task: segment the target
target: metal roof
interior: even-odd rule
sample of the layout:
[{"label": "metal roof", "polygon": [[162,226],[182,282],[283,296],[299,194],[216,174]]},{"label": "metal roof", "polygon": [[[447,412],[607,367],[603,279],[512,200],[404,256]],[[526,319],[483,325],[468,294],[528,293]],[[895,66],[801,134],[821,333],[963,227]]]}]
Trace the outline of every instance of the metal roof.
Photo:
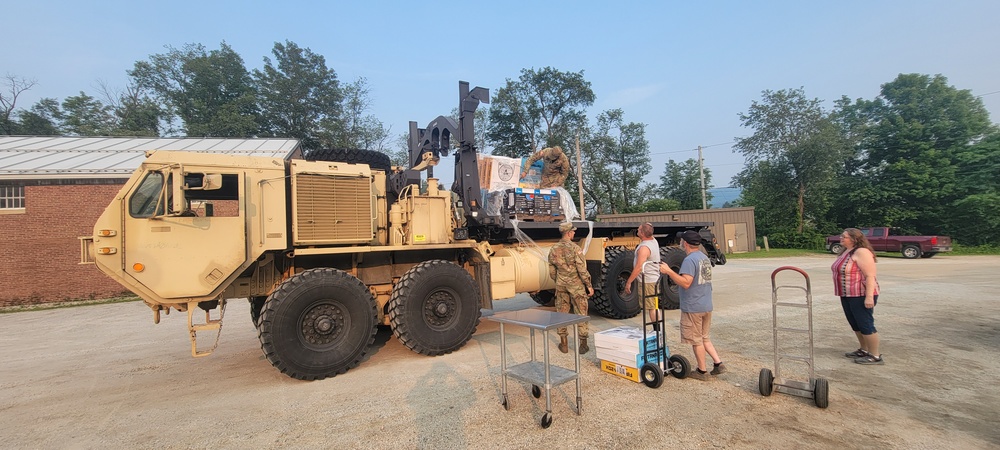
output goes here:
[{"label": "metal roof", "polygon": [[288,158],[299,148],[299,140],[270,138],[258,139],[187,138],[60,137],[49,136],[0,136],[0,179],[53,178],[126,178],[145,160],[145,151],[164,150]]}]

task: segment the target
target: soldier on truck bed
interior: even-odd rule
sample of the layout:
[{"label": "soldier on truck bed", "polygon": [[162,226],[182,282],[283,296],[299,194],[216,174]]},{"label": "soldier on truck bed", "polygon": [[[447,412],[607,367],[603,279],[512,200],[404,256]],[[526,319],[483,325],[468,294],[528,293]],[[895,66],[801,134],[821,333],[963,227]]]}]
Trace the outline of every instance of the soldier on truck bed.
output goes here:
[{"label": "soldier on truck bed", "polygon": [[528,168],[535,162],[542,158],[544,164],[539,188],[555,188],[562,187],[569,173],[570,167],[569,161],[563,150],[558,146],[543,149],[537,152],[528,159],[521,174],[522,180],[528,173]]}]

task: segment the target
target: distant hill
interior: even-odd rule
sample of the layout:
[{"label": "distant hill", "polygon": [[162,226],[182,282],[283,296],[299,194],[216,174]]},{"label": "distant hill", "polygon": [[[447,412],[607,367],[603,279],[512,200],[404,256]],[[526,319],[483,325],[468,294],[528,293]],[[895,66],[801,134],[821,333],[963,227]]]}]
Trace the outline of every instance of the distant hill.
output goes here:
[{"label": "distant hill", "polygon": [[714,197],[709,202],[709,208],[722,208],[725,203],[735,201],[739,196],[741,192],[741,188],[727,187],[722,188],[715,188],[706,190]]}]

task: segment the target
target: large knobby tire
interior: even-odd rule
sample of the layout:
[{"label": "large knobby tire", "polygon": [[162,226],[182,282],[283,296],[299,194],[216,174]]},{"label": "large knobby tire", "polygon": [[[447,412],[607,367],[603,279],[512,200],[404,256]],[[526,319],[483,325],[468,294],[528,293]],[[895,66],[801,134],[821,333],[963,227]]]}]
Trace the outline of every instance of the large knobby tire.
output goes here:
[{"label": "large knobby tire", "polygon": [[259,336],[264,354],[274,367],[291,377],[304,380],[315,380],[338,375],[358,365],[375,339],[377,316],[374,299],[366,286],[358,279],[340,270],[329,268],[315,268],[295,275],[285,280],[264,303],[258,323]]},{"label": "large knobby tire", "polygon": [[416,265],[404,274],[394,288],[388,304],[388,315],[394,334],[403,345],[418,353],[431,356],[446,354],[461,348],[473,335],[479,323],[481,295],[477,284],[468,272],[457,265],[445,260],[429,260]]},{"label": "large knobby tire", "polygon": [[391,170],[391,162],[389,156],[381,152],[361,149],[316,149],[305,152],[304,159],[315,161],[324,161],[343,162],[353,164],[366,164],[372,169],[386,171]]},{"label": "large knobby tire", "polygon": [[912,245],[908,245],[903,247],[901,252],[904,258],[909,259],[915,259],[921,257],[921,249],[917,246]]},{"label": "large knobby tire", "polygon": [[[666,310],[674,310],[680,308],[680,299],[679,288],[668,275],[661,275],[659,282],[660,286],[659,307]],[[675,272],[679,273],[681,265],[686,256],[685,251],[677,247],[660,247],[660,258],[661,262],[665,263]]]},{"label": "large knobby tire", "polygon": [[845,249],[844,245],[837,243],[835,243],[831,245],[830,250],[833,254],[841,254]]},{"label": "large knobby tire", "polygon": [[251,319],[255,327],[259,327],[259,320],[263,306],[267,298],[266,296],[255,296],[249,298]]},{"label": "large knobby tire", "polygon": [[593,298],[593,306],[597,313],[608,318],[619,319],[625,319],[633,317],[640,313],[642,309],[640,302],[640,291],[634,288],[630,294],[626,295],[624,291],[625,285],[633,267],[633,252],[620,247],[606,248],[605,262],[602,266],[600,277],[594,284],[595,294]]},{"label": "large knobby tire", "polygon": [[555,302],[555,294],[554,290],[543,290],[539,291],[528,294],[535,302],[541,306],[548,307],[554,306]]}]

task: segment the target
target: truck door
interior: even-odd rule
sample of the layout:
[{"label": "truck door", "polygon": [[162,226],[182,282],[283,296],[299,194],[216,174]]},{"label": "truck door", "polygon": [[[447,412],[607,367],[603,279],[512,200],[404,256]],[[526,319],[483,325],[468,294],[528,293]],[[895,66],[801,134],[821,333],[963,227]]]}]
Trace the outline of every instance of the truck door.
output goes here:
[{"label": "truck door", "polygon": [[887,228],[876,227],[871,229],[868,238],[870,243],[875,251],[899,251],[898,247],[894,249],[889,249],[890,245],[887,238]]},{"label": "truck door", "polygon": [[125,273],[163,298],[186,298],[208,296],[246,260],[246,242],[245,199],[241,193],[246,192],[243,177],[238,174],[210,174],[174,166],[168,169],[149,171],[144,178],[127,197],[123,228],[124,232],[123,259]]}]

